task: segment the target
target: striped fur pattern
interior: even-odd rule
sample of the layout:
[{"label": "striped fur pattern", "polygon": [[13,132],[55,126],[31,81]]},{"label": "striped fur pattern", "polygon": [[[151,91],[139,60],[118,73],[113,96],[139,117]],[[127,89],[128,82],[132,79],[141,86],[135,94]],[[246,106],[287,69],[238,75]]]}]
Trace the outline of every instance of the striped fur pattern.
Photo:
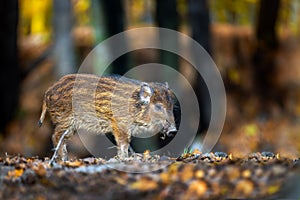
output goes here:
[{"label": "striped fur pattern", "polygon": [[[135,136],[151,134],[153,135],[159,132],[169,135],[170,132],[176,131],[173,113],[173,102],[174,96],[173,92],[169,89],[167,84],[150,82],[148,83],[117,76],[101,77],[89,74],[71,74],[63,77],[47,90],[44,97],[42,112],[39,122],[41,126],[47,112],[48,112],[55,127],[54,133],[52,137],[53,143],[55,147],[63,133],[68,130],[69,134],[64,139],[70,138],[79,128],[99,134],[112,133],[116,139],[118,150],[118,157],[123,158],[128,157],[128,148],[131,135]],[[58,152],[58,159],[67,160],[67,153],[65,140]]]}]

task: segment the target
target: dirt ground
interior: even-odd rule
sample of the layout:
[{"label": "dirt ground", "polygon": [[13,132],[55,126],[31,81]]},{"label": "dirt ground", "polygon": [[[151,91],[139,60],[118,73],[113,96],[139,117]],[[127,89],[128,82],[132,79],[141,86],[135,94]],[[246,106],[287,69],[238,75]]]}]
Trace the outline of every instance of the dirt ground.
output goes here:
[{"label": "dirt ground", "polygon": [[[235,158],[232,154],[228,155],[222,152],[218,152],[207,154],[195,151],[194,153],[186,154],[176,159],[166,157],[152,156],[147,153],[133,155],[125,161],[121,161],[116,158],[107,160],[88,158],[49,165],[49,159],[14,157],[7,156],[0,159],[0,199],[125,199],[219,199],[294,199],[300,196],[298,188],[299,184],[299,164],[298,160],[283,158],[270,152],[254,153],[243,159]],[[132,173],[136,170],[139,171],[143,169],[146,173]]]}]

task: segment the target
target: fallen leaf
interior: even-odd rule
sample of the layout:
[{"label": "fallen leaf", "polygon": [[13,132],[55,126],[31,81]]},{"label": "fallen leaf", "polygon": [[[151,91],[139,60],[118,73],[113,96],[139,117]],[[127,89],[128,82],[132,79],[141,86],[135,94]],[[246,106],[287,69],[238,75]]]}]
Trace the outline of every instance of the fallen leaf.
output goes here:
[{"label": "fallen leaf", "polygon": [[122,185],[126,185],[127,184],[127,180],[123,179],[125,178],[115,177],[114,179],[118,184]]},{"label": "fallen leaf", "polygon": [[163,172],[160,174],[160,178],[163,184],[170,184],[171,180],[170,174],[165,172]]},{"label": "fallen leaf", "polygon": [[197,195],[197,197],[200,197],[204,195],[207,190],[207,185],[204,181],[200,180],[196,180],[191,182],[188,188],[187,195],[191,197],[194,195]]},{"label": "fallen leaf", "polygon": [[203,178],[205,174],[203,170],[197,170],[195,173],[195,177],[199,179]]},{"label": "fallen leaf", "polygon": [[253,192],[254,188],[254,187],[253,183],[249,180],[241,180],[236,184],[236,188],[235,188],[238,195],[244,196],[248,196]]},{"label": "fallen leaf", "polygon": [[229,180],[230,181],[232,182],[238,179],[239,178],[241,173],[238,167],[231,166],[227,167],[226,172],[226,173]]},{"label": "fallen leaf", "polygon": [[198,149],[197,148],[193,150],[195,151],[191,152],[194,154],[202,154],[202,152]]},{"label": "fallen leaf", "polygon": [[83,165],[83,163],[79,161],[67,161],[63,164],[65,164],[65,166],[70,167],[78,167]]},{"label": "fallen leaf", "polygon": [[8,171],[7,178],[14,178],[14,179],[19,177],[23,175],[24,169],[20,168],[22,169],[17,169],[10,171]]},{"label": "fallen leaf", "polygon": [[135,182],[130,185],[130,188],[133,189],[143,191],[147,191],[156,190],[154,189],[158,188],[158,183],[151,179],[146,177],[142,177],[142,178]]},{"label": "fallen leaf", "polygon": [[47,173],[46,169],[45,168],[43,165],[44,164],[39,163],[38,166],[33,167],[34,172],[39,176],[42,177],[46,175]]},{"label": "fallen leaf", "polygon": [[180,177],[183,182],[185,182],[189,180],[193,177],[193,170],[194,170],[192,165],[188,165],[184,166],[184,167],[180,174],[181,175]]},{"label": "fallen leaf", "polygon": [[242,172],[242,176],[245,178],[250,178],[252,174],[250,170],[248,169],[247,169]]},{"label": "fallen leaf", "polygon": [[280,187],[280,185],[278,184],[274,185],[270,185],[267,190],[268,194],[270,195],[274,194],[279,191]]}]

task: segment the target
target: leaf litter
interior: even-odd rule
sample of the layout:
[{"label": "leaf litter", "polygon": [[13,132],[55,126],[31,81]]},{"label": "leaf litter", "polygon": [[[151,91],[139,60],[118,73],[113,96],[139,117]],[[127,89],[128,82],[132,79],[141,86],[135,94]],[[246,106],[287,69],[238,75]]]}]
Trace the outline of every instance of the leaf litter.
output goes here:
[{"label": "leaf litter", "polygon": [[[148,152],[138,155],[131,156],[128,160],[122,161],[117,158],[106,160],[99,158],[76,159],[57,163],[53,166],[49,166],[49,158],[41,159],[37,157],[26,158],[21,156],[7,156],[0,159],[0,199],[60,199],[65,197],[69,199],[117,199],[121,198],[166,199],[213,199],[246,198],[257,199],[268,198],[275,199],[284,195],[284,187],[286,183],[292,180],[299,171],[299,159],[285,158],[271,152],[261,152],[253,153],[243,158],[239,158],[223,152],[205,153],[196,150],[191,153],[187,153],[177,158],[167,158],[170,164],[165,167],[159,169],[160,165],[164,167],[166,158],[162,159],[157,155],[152,155]],[[158,170],[147,173],[130,173],[110,168],[112,164],[129,168],[138,168],[156,165]]]}]

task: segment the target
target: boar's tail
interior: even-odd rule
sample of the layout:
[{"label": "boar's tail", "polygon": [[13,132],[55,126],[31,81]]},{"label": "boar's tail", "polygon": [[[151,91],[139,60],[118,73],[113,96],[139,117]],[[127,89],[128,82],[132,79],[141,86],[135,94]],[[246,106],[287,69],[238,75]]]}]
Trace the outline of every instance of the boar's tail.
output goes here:
[{"label": "boar's tail", "polygon": [[42,112],[40,118],[38,122],[38,126],[41,127],[46,114],[47,108],[46,102],[45,99],[44,99],[42,107]]}]

